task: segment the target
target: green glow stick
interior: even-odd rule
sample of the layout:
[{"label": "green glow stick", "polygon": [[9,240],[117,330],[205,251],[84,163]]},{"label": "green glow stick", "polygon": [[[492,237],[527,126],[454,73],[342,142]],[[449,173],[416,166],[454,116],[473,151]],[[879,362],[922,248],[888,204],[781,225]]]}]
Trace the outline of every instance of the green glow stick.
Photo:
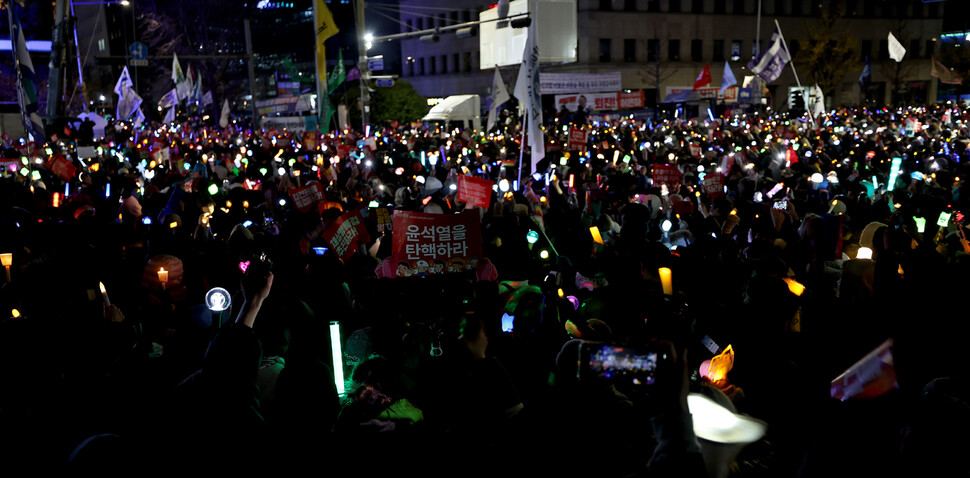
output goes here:
[{"label": "green glow stick", "polygon": [[918,232],[923,233],[925,229],[925,225],[926,221],[925,218],[919,217],[915,217],[913,218],[916,223]]},{"label": "green glow stick", "polygon": [[345,395],[345,388],[343,372],[343,360],[341,346],[341,342],[340,323],[333,320],[330,324],[330,334],[332,355],[334,378],[337,393],[340,397]]}]

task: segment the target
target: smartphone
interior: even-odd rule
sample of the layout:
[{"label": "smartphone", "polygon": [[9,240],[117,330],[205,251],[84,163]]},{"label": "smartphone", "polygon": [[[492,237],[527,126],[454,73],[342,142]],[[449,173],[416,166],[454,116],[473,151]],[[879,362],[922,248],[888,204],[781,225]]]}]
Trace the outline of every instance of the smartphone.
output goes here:
[{"label": "smartphone", "polygon": [[582,381],[603,379],[622,384],[629,384],[635,386],[647,386],[656,384],[656,373],[660,362],[666,359],[664,355],[649,347],[640,348],[623,345],[586,342],[581,344],[579,354],[578,378]]},{"label": "smartphone", "polygon": [[787,199],[782,199],[784,200],[776,200],[773,205],[774,209],[785,211],[786,211],[788,207],[788,203]]},{"label": "smartphone", "polygon": [[502,324],[502,331],[509,333],[513,332],[514,317],[506,313],[505,315],[504,313],[501,320]]}]

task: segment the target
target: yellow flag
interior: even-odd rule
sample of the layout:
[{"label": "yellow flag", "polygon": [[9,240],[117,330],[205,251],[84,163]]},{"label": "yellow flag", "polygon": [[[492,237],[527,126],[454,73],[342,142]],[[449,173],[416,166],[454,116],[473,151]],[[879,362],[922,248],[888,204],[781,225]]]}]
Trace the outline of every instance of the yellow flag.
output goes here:
[{"label": "yellow flag", "polygon": [[[314,47],[317,53],[317,86],[318,104],[326,104],[327,86],[327,50],[323,43],[329,38],[337,34],[341,30],[337,27],[337,23],[333,21],[333,15],[327,7],[325,0],[315,0],[313,4],[313,17],[316,23],[317,35],[316,43]],[[320,106],[319,111],[324,110]]]},{"label": "yellow flag", "polygon": [[332,14],[326,5],[325,0],[316,0],[316,22],[317,42],[321,47],[325,40],[339,32],[339,30],[334,21]]}]

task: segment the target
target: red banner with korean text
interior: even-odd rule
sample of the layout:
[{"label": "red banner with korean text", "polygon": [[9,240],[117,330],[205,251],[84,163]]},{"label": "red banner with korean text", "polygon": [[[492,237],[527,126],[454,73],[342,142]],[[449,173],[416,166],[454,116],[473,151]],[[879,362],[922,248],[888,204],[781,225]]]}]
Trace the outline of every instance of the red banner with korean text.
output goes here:
[{"label": "red banner with korean text", "polygon": [[457,200],[467,203],[472,206],[477,206],[488,210],[490,203],[493,182],[484,179],[466,175],[460,175],[458,178]]},{"label": "red banner with korean text", "polygon": [[288,193],[293,201],[295,206],[302,212],[307,212],[314,208],[315,205],[323,199],[323,186],[318,182],[314,181],[302,187],[289,189]]},{"label": "red banner with korean text", "polygon": [[585,151],[586,147],[586,130],[579,128],[570,128],[568,140],[568,150],[573,151]]},{"label": "red banner with korean text", "polygon": [[658,164],[653,166],[653,181],[655,185],[666,184],[672,185],[681,183],[683,176],[677,167],[672,165],[662,165]]},{"label": "red banner with korean text", "polygon": [[342,261],[346,261],[356,252],[358,243],[361,242],[368,243],[370,239],[367,229],[359,210],[355,210],[343,214],[338,218],[323,232],[322,237],[329,245]]},{"label": "red banner with korean text", "polygon": [[716,198],[724,195],[724,176],[716,173],[707,174],[702,181],[702,188],[707,195],[712,198]]},{"label": "red banner with korean text", "polygon": [[394,240],[393,250],[395,277],[424,276],[477,269],[482,250],[479,212],[467,210],[460,214],[454,215],[430,214],[406,211],[395,211],[393,218]]}]

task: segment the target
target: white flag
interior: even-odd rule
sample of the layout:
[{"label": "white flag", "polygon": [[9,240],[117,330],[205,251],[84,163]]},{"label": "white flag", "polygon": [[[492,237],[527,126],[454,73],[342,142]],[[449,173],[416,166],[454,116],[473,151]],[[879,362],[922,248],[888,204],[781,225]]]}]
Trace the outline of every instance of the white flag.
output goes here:
[{"label": "white flag", "polygon": [[747,67],[751,72],[760,76],[768,83],[772,82],[780,76],[785,66],[790,60],[790,55],[779,26],[776,20],[776,28],[771,38],[769,47],[748,63]]},{"label": "white flag", "polygon": [[124,66],[120,76],[115,85],[114,89],[114,93],[120,96],[124,96],[126,90],[131,88],[133,84],[127,66]]},{"label": "white flag", "polygon": [[224,128],[228,126],[229,120],[230,109],[228,99],[225,99],[222,108],[220,117],[219,122],[220,127]]},{"label": "white flag", "polygon": [[497,114],[499,107],[510,99],[505,83],[501,75],[498,67],[496,67],[491,94],[491,100],[488,115],[486,131],[491,130],[494,126],[497,119]]},{"label": "white flag", "polygon": [[891,58],[897,62],[901,62],[906,52],[906,50],[898,40],[894,36],[890,31],[888,37],[888,44],[889,54]]},{"label": "white flag", "polygon": [[165,117],[163,119],[163,123],[167,123],[165,124],[171,123],[175,121],[175,113],[176,107],[172,107],[167,110]]},{"label": "white flag", "polygon": [[172,78],[176,86],[177,94],[179,101],[183,100],[188,97],[190,91],[176,54],[173,54],[172,74]]},{"label": "white flag", "polygon": [[[139,106],[135,111],[133,126],[135,128],[140,128],[144,122],[146,118],[141,108]],[[141,98],[138,98],[140,106]]]},{"label": "white flag", "polygon": [[543,122],[540,88],[539,57],[539,52],[535,33],[536,23],[534,20],[528,30],[528,35],[522,61],[515,86],[514,95],[524,106],[528,124],[529,145],[531,150],[532,171],[536,171],[536,164],[544,158],[545,150],[544,135],[541,127]]},{"label": "white flag", "polygon": [[206,92],[203,96],[202,94],[201,102],[201,106],[204,107],[208,105],[213,103],[213,99],[211,90]]},{"label": "white flag", "polygon": [[162,108],[167,108],[178,104],[178,98],[176,89],[173,88],[160,99],[157,105]]},{"label": "white flag", "polygon": [[824,96],[822,91],[820,87],[816,84],[814,88],[814,95],[812,95],[813,103],[812,109],[813,113],[816,117],[819,117],[825,113]]}]

